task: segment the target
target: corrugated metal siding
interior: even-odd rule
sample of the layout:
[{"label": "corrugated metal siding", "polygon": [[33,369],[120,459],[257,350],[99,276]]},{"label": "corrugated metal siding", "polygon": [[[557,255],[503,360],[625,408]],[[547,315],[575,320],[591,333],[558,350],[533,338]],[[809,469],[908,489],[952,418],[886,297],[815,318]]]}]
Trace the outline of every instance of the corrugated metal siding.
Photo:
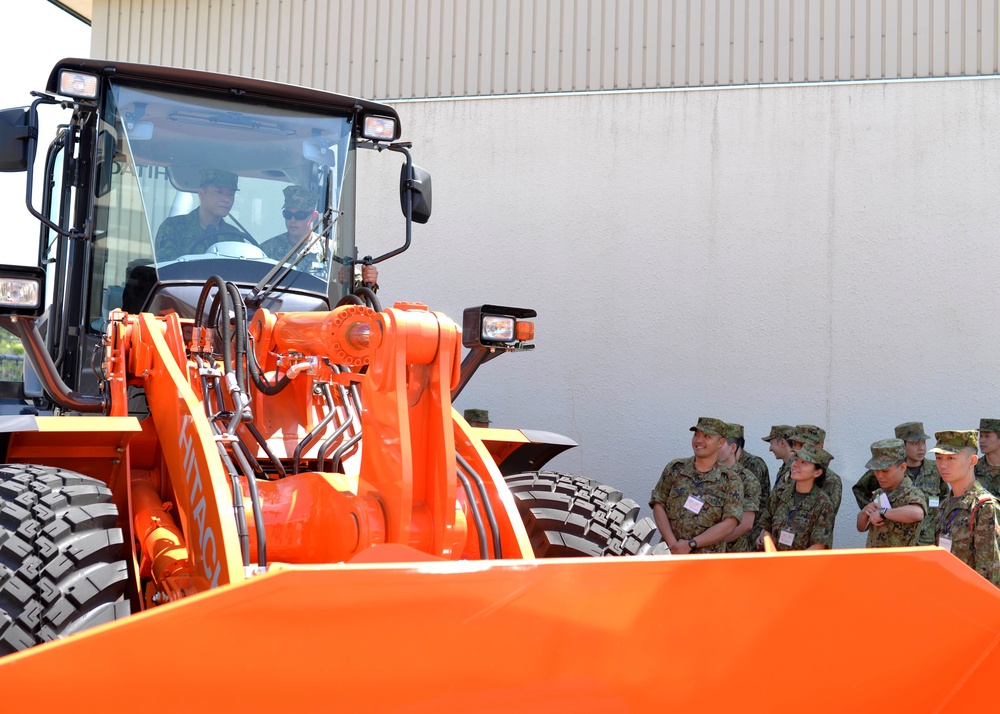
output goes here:
[{"label": "corrugated metal siding", "polygon": [[94,0],[92,56],[228,72],[321,88],[377,99],[387,99],[902,78],[992,75],[1000,72],[1000,0],[495,0]]}]

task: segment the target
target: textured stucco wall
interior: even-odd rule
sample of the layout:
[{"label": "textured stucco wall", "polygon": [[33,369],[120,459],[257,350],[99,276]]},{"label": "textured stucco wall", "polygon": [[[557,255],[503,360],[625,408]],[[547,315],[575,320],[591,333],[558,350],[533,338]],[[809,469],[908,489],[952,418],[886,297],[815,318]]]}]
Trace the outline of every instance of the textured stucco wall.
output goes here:
[{"label": "textured stucco wall", "polygon": [[[745,423],[750,450],[776,466],[760,439],[773,423],[816,423],[828,429],[827,445],[846,487],[837,529],[837,546],[864,544],[853,525],[857,510],[849,489],[863,470],[870,444],[904,420],[923,420],[929,430],[976,427],[981,416],[1000,416],[996,398],[998,221],[1000,155],[993,129],[1000,111],[1000,80],[979,79],[418,102],[397,104],[417,161],[434,176],[434,215],[427,226],[415,226],[413,248],[381,266],[382,300],[420,300],[460,321],[463,307],[486,302],[538,309],[536,352],[503,357],[484,366],[455,406],[488,408],[495,425],[543,429],[566,434],[581,444],[551,465],[614,484],[645,506],[652,485],[668,459],[690,455],[689,428],[701,414]],[[362,158],[361,251],[376,254],[403,242],[395,189],[399,165],[367,153]]]}]

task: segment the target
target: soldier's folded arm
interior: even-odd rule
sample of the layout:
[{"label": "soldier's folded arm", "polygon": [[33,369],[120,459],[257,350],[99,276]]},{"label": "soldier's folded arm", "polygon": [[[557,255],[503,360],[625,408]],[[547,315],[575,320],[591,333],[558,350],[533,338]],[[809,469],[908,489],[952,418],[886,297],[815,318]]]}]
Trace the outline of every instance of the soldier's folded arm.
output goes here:
[{"label": "soldier's folded arm", "polygon": [[743,535],[750,532],[752,530],[756,516],[756,511],[744,511],[741,519],[736,527],[730,535],[726,537],[726,542],[733,542]]},{"label": "soldier's folded arm", "polygon": [[888,520],[899,523],[915,523],[923,520],[924,515],[924,511],[918,504],[909,504],[899,507],[890,508],[886,511],[885,518]]},{"label": "soldier's folded arm", "polygon": [[696,536],[699,548],[704,548],[715,544],[724,539],[734,531],[740,521],[736,518],[728,517],[710,527]]}]

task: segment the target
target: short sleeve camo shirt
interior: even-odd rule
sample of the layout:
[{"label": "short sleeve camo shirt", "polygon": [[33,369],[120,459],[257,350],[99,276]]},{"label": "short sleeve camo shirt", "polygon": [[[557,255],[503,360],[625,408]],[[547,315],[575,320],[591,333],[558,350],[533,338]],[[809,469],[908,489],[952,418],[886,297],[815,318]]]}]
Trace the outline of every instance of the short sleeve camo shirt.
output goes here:
[{"label": "short sleeve camo shirt", "polygon": [[[742,482],[737,474],[717,463],[708,472],[702,473],[695,468],[693,457],[671,461],[664,469],[651,494],[649,505],[661,504],[664,508],[672,530],[678,540],[689,540],[727,518],[734,518],[738,522],[742,519],[744,498]],[[724,539],[713,545],[702,548],[697,552],[726,552]],[[685,506],[690,497],[704,502],[696,514]]]},{"label": "short sleeve camo shirt", "polygon": [[[794,487],[779,489],[776,499],[772,490],[773,511],[764,514],[761,525],[763,529],[769,532],[778,550],[803,550],[815,544],[821,544],[828,548],[832,547],[834,519],[833,506],[828,496],[822,489],[814,487],[799,504],[795,504]],[[787,543],[788,535],[792,537],[791,544]],[[782,532],[789,534],[783,536]]]}]

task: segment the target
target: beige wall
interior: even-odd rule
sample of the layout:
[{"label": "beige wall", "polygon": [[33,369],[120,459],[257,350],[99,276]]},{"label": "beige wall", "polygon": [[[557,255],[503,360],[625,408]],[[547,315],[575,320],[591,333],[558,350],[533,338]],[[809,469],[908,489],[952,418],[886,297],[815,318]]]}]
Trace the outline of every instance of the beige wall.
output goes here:
[{"label": "beige wall", "polygon": [[92,56],[221,71],[305,85],[374,99],[488,95],[578,91],[996,74],[1000,65],[1000,14],[997,0],[258,0],[94,0]]},{"label": "beige wall", "polygon": [[[615,484],[643,504],[666,461],[690,454],[689,427],[702,415],[744,423],[751,450],[775,465],[761,439],[774,423],[816,423],[826,428],[834,468],[846,481],[837,545],[864,543],[853,528],[857,510],[849,491],[869,456],[868,446],[904,421],[923,420],[928,430],[977,427],[981,416],[996,416],[1000,310],[996,297],[1000,214],[1000,149],[992,137],[1000,106],[1000,79],[983,79],[414,102],[396,104],[418,163],[434,174],[434,214],[429,225],[415,227],[412,249],[380,266],[383,301],[420,300],[460,321],[463,308],[489,302],[537,309],[537,350],[501,358],[484,366],[456,406],[488,408],[495,426],[535,428],[567,434],[581,444],[556,460],[553,466]],[[365,154],[359,196],[382,197],[380,205],[362,206],[360,250],[375,254],[403,242],[395,188],[399,165]]]}]

